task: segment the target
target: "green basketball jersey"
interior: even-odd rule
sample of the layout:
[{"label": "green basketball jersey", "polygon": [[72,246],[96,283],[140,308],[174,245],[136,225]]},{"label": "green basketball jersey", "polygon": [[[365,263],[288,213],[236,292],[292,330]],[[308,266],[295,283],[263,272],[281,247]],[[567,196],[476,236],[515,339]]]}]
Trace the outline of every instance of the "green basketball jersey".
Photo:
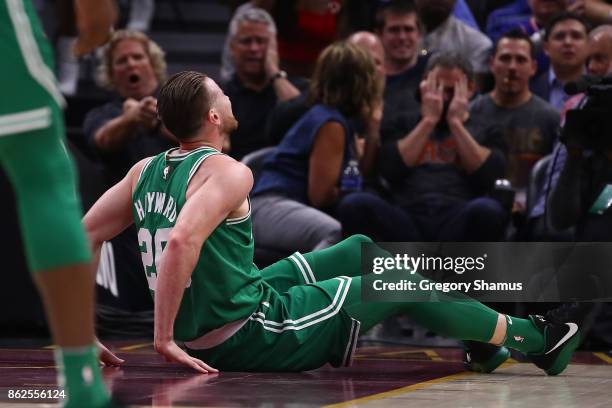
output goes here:
[{"label": "green basketball jersey", "polygon": [[[200,337],[209,331],[230,322],[246,318],[254,311],[262,297],[263,288],[261,274],[253,262],[253,242],[250,212],[244,217],[224,220],[212,233],[202,246],[199,259],[185,290],[174,326],[174,335],[177,340],[188,341]],[[133,213],[142,259],[150,290],[154,293],[157,280],[157,270],[166,241],[186,200],[186,191],[191,178],[206,158],[220,153],[213,148],[202,147],[184,154],[169,155],[176,149],[155,156],[145,164],[133,194]]]},{"label": "green basketball jersey", "polygon": [[35,11],[30,1],[18,0],[0,0],[0,48],[2,55],[0,62],[0,87],[4,97],[0,98],[0,136],[20,134],[30,131],[49,128],[53,122],[64,119],[60,109],[66,104],[57,86],[53,70],[53,50],[47,40]]}]

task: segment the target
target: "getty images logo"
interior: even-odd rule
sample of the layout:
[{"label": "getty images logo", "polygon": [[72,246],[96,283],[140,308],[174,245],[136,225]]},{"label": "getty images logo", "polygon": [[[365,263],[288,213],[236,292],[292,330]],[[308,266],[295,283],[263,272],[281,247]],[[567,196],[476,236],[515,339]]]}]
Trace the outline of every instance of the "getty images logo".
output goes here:
[{"label": "getty images logo", "polygon": [[481,272],[485,267],[485,262],[487,258],[487,254],[477,257],[456,257],[426,256],[423,254],[415,257],[407,254],[398,254],[393,257],[377,257],[373,258],[372,272],[375,274],[381,274],[388,270],[406,270],[413,274],[419,271],[437,271],[454,272],[458,274],[476,270]]}]

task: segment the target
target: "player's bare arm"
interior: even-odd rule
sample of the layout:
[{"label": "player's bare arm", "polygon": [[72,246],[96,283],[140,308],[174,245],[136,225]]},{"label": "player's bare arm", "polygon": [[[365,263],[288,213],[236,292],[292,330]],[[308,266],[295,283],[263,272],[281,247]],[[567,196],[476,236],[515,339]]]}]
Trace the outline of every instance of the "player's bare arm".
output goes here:
[{"label": "player's bare arm", "polygon": [[[97,268],[102,244],[116,236],[133,223],[131,203],[132,190],[144,165],[148,158],[134,165],[123,180],[118,183],[102,195],[82,219],[91,246],[94,259],[93,265]],[[107,366],[114,366],[121,365],[124,361],[116,356],[107,348],[101,342],[97,341],[100,361]]]},{"label": "player's bare arm", "polygon": [[187,192],[187,200],[179,215],[175,226],[171,232],[159,266],[155,296],[155,320],[154,341],[155,349],[168,360],[183,364],[203,373],[218,372],[199,359],[190,356],[176,345],[173,336],[174,323],[185,288],[199,257],[202,245],[218,225],[229,216],[248,211],[247,196],[253,184],[252,173],[247,167],[226,156],[211,156],[203,163],[191,182]]},{"label": "player's bare arm", "polygon": [[132,192],[144,165],[150,159],[146,158],[134,165],[122,180],[103,194],[86,214],[83,221],[92,249],[94,256],[94,266],[98,264],[100,250],[103,243],[115,237],[133,223],[132,206],[131,202]]}]

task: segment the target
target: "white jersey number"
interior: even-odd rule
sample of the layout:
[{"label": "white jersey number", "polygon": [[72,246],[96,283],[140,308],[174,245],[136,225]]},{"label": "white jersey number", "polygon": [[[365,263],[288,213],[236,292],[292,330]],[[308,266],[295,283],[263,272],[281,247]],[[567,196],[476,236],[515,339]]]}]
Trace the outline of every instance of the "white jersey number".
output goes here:
[{"label": "white jersey number", "polygon": [[157,278],[157,271],[159,267],[165,244],[168,240],[170,232],[173,228],[166,228],[158,229],[154,234],[154,238],[148,229],[144,228],[140,228],[138,232],[138,240],[141,252],[141,256],[149,287],[151,290],[155,290]]}]

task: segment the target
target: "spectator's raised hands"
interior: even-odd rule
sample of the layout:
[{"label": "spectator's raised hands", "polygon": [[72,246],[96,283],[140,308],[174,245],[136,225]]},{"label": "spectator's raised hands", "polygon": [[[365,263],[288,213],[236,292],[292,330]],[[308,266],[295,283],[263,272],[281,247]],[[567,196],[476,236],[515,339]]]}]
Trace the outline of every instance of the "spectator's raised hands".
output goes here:
[{"label": "spectator's raised hands", "polygon": [[425,80],[420,83],[421,101],[421,115],[423,119],[436,123],[440,121],[443,111],[443,85],[439,82],[435,76],[430,73]]},{"label": "spectator's raised hands", "polygon": [[127,98],[123,105],[123,111],[128,120],[140,126],[149,128],[153,128],[158,124],[157,113],[157,100],[153,97],[149,96],[142,99],[143,100],[138,101],[132,98]]},{"label": "spectator's raised hands", "polygon": [[157,99],[151,96],[143,98],[140,102],[140,114],[141,122],[145,127],[152,128],[156,126],[158,122],[157,109]]},{"label": "spectator's raised hands", "polygon": [[468,83],[466,76],[462,74],[460,80],[455,85],[454,90],[454,94],[446,115],[446,119],[449,125],[456,123],[463,123],[468,118],[469,96]]},{"label": "spectator's raised hands", "polygon": [[265,61],[265,70],[267,78],[271,78],[272,77],[279,72],[279,59],[277,41],[275,35],[271,35],[268,44],[266,52]]}]

